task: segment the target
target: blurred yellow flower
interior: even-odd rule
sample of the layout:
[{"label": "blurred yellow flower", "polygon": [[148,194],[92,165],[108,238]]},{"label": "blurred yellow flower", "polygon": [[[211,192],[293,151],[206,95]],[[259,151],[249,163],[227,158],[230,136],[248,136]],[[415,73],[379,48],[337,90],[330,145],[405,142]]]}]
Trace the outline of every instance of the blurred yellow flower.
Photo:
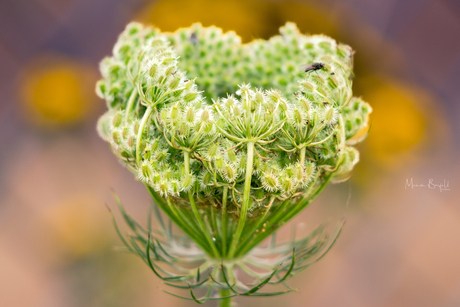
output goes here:
[{"label": "blurred yellow flower", "polygon": [[78,124],[89,114],[95,100],[93,85],[95,78],[95,74],[83,64],[72,59],[48,55],[36,58],[32,63],[25,68],[21,80],[20,89],[24,104],[24,110],[30,121],[41,126],[48,127],[58,127]]},{"label": "blurred yellow flower", "polygon": [[371,116],[372,127],[366,145],[370,152],[366,155],[371,157],[386,165],[399,164],[403,155],[407,153],[424,140],[426,131],[427,119],[428,115],[424,101],[423,92],[416,88],[403,83],[392,80],[381,78],[372,77],[363,82],[368,85],[363,86],[364,92],[363,94],[372,106],[374,110]]},{"label": "blurred yellow flower", "polygon": [[306,3],[299,1],[278,1],[273,3],[277,5],[273,7],[273,14],[276,14],[279,21],[282,25],[286,21],[292,21],[296,23],[301,32],[312,34],[324,34],[335,38],[336,39],[340,38],[340,34],[337,25],[337,18],[332,16],[328,8],[320,6],[316,3]]},{"label": "blurred yellow flower", "polygon": [[163,31],[175,31],[178,27],[189,27],[192,23],[199,22],[206,26],[215,25],[227,31],[232,30],[242,37],[244,43],[256,38],[267,38],[278,33],[278,28],[287,21],[292,21],[296,23],[301,31],[314,34],[323,33],[329,35],[337,34],[335,22],[330,19],[321,8],[312,3],[306,4],[295,1],[288,1],[232,0],[223,1],[205,0],[190,1],[186,0],[163,0],[161,1],[153,1],[140,10],[138,18],[141,22],[159,27]]},{"label": "blurred yellow flower", "polygon": [[[230,0],[224,1],[202,0],[190,1],[180,0],[154,1],[141,10],[138,19],[144,23],[151,24],[159,28],[163,31],[175,31],[179,27],[183,27],[190,26],[192,23],[199,22],[205,26],[216,25],[226,31],[232,30],[242,37],[243,41],[249,41],[256,37],[263,37],[267,35],[267,26],[272,24],[269,19],[268,9],[270,8],[270,2],[266,1],[252,1]],[[272,29],[275,30],[277,26]]]},{"label": "blurred yellow flower", "polygon": [[111,238],[107,232],[110,221],[109,215],[98,199],[91,197],[78,195],[66,199],[58,204],[49,208],[44,215],[44,220],[52,234],[51,238],[58,249],[67,259],[71,260],[89,256],[103,251],[109,247]]}]

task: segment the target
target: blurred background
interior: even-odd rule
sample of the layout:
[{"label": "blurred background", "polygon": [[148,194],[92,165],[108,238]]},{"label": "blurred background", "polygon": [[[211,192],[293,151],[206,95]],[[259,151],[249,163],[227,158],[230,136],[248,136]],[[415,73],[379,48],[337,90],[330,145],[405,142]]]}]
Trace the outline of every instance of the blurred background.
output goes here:
[{"label": "blurred background", "polygon": [[[339,240],[326,257],[288,283],[299,292],[272,298],[237,298],[238,306],[361,306],[460,306],[460,52],[460,2],[455,0],[324,0],[320,1],[192,0],[0,0],[0,306],[192,306],[196,304],[169,296],[160,290],[168,288],[135,256],[114,251],[119,244],[105,205],[115,208],[111,188],[119,195],[128,211],[140,220],[144,220],[150,200],[146,190],[116,160],[106,143],[98,137],[95,128],[97,118],[105,111],[105,103],[94,95],[95,81],[99,78],[98,63],[105,56],[109,55],[118,35],[129,21],[136,20],[154,25],[167,32],[197,22],[236,31],[245,41],[273,36],[286,21],[295,21],[303,33],[324,33],[356,49],[354,93],[369,102],[374,110],[369,138],[359,146],[361,161],[348,182],[329,187],[315,203],[293,221],[297,224],[312,228],[325,220],[344,217],[346,224]],[[426,185],[431,178],[435,184],[448,184],[448,190],[407,187],[406,182]]]}]

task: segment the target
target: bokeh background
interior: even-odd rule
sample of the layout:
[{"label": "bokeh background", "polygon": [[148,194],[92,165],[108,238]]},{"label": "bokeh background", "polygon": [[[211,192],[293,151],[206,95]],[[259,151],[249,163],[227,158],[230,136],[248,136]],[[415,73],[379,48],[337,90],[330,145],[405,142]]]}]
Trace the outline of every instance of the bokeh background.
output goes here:
[{"label": "bokeh background", "polygon": [[[456,0],[326,0],[319,1],[193,0],[0,0],[0,306],[38,306],[194,306],[192,302],[177,299],[162,292],[167,287],[135,256],[114,251],[113,247],[121,244],[116,237],[105,204],[114,208],[112,189],[119,195],[129,212],[139,219],[145,218],[150,199],[144,188],[118,163],[105,142],[99,139],[95,130],[96,119],[104,112],[105,104],[94,95],[94,85],[99,76],[98,63],[104,56],[109,55],[118,35],[129,21],[136,20],[152,24],[167,32],[197,22],[236,31],[245,41],[273,36],[285,21],[294,21],[304,33],[325,33],[356,48],[354,93],[370,103],[374,110],[371,129],[367,140],[359,146],[362,159],[349,182],[329,187],[320,198],[293,222],[306,228],[312,228],[325,220],[344,217],[347,222],[338,242],[325,258],[289,282],[299,292],[272,298],[237,298],[238,306],[369,306],[436,306],[449,307],[460,306],[460,34],[460,2]],[[412,178],[415,184],[440,183],[449,183],[449,190],[406,187],[405,183]]]}]

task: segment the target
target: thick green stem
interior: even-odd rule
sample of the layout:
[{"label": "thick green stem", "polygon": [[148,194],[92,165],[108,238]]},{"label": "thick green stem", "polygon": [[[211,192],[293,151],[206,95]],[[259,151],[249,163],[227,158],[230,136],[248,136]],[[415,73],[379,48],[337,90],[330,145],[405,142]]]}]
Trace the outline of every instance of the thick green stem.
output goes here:
[{"label": "thick green stem", "polygon": [[[231,307],[232,305],[232,297],[227,297],[229,298],[221,299],[220,302],[219,306],[222,307]],[[220,292],[221,297],[226,297],[231,295],[232,294],[231,290],[227,289],[221,289]]]},{"label": "thick green stem", "polygon": [[234,254],[244,228],[247,216],[247,213],[249,205],[251,185],[253,166],[254,142],[247,142],[247,164],[246,169],[244,189],[243,198],[243,202],[241,208],[240,207],[238,226],[235,235],[233,236],[232,243],[229,253],[229,258],[232,258]]},{"label": "thick green stem", "polygon": [[302,147],[302,149],[300,151],[300,163],[303,167],[305,161],[305,157],[306,147]]},{"label": "thick green stem", "polygon": [[136,88],[133,88],[133,89],[130,95],[129,100],[128,100],[125,114],[124,121],[127,122],[130,113],[135,100],[136,100],[138,93]]},{"label": "thick green stem", "polygon": [[140,124],[139,129],[137,134],[136,149],[136,161],[139,167],[140,161],[140,146],[141,144],[143,131],[146,124],[150,116],[153,109],[150,107],[148,107],[144,114],[144,115]]},{"label": "thick green stem", "polygon": [[[240,245],[239,249],[240,249],[247,245],[253,238],[256,234],[257,233],[255,233],[262,224],[266,221],[267,217],[268,214],[275,199],[275,195],[272,195],[265,211],[258,219],[256,223],[254,223],[252,227],[247,231],[245,236],[246,238]],[[238,250],[236,254],[237,256],[238,254]]]},{"label": "thick green stem", "polygon": [[217,239],[216,240],[212,239],[215,243],[219,242],[220,244],[221,240],[221,236],[220,229],[219,230],[216,216],[215,209],[213,206],[208,206],[208,210],[207,208],[206,211],[207,213],[209,209],[209,213],[207,214],[208,222],[213,232],[213,238]]},{"label": "thick green stem", "polygon": [[[221,289],[220,292],[220,297],[226,297],[228,298],[221,299],[219,302],[219,306],[222,307],[231,307],[232,305],[233,298],[227,296],[230,296],[234,293],[229,289]],[[219,274],[219,280],[224,284],[225,284],[224,279],[222,274]],[[229,278],[230,285],[231,283],[232,285],[231,277],[227,270],[227,278]],[[223,270],[227,268],[222,267],[222,271]]]},{"label": "thick green stem", "polygon": [[[195,201],[193,197],[193,191],[189,189],[188,193],[189,199],[193,214],[209,244],[211,246],[212,252],[215,258],[219,258],[219,253],[216,247],[216,245],[213,241],[211,237],[211,229],[208,229],[204,223],[200,214],[198,211]],[[190,173],[190,155],[188,151],[183,151],[184,155],[184,163],[186,175]]]},{"label": "thick green stem", "polygon": [[186,175],[190,174],[190,156],[189,152],[185,151],[184,152],[184,163],[185,171]]},{"label": "thick green stem", "polygon": [[224,186],[223,190],[222,203],[222,256],[225,257],[227,252],[227,206],[228,190],[228,186]]}]

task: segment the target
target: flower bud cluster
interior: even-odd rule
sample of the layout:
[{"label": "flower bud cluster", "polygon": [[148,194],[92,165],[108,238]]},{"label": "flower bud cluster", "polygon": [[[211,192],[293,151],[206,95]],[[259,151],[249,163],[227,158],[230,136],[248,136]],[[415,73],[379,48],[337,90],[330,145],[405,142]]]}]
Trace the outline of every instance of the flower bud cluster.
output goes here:
[{"label": "flower bud cluster", "polygon": [[[178,65],[191,76],[198,78],[197,83],[205,92],[207,98],[217,98],[233,93],[237,85],[247,82],[253,86],[267,89],[274,88],[282,89],[286,96],[291,96],[299,90],[298,81],[303,80],[305,84],[302,88],[313,97],[323,101],[333,102],[343,106],[351,97],[352,56],[353,52],[349,46],[341,44],[326,36],[320,35],[306,36],[300,33],[295,24],[289,23],[280,28],[281,35],[275,36],[268,41],[257,39],[248,44],[242,44],[240,38],[233,32],[222,33],[221,28],[211,27],[206,28],[197,23],[189,28],[180,29],[174,33],[169,38],[178,54],[185,60]],[[307,65],[315,62],[324,64],[325,68],[319,71],[308,73],[306,78],[304,70]],[[330,74],[338,69],[339,73]]]},{"label": "flower bud cluster", "polygon": [[[121,34],[111,57],[104,59],[101,65],[102,79],[97,86],[97,93],[108,102],[109,111],[101,117],[98,127],[101,136],[108,142],[115,153],[139,179],[163,196],[179,204],[187,203],[187,196],[191,195],[202,204],[221,204],[223,195],[227,195],[228,211],[237,213],[243,201],[249,202],[248,214],[258,215],[266,207],[301,196],[330,177],[345,177],[359,160],[359,153],[346,142],[367,125],[371,107],[361,99],[352,97],[352,49],[323,35],[309,36],[301,34],[293,23],[289,23],[280,29],[281,34],[267,41],[256,40],[248,44],[241,44],[241,39],[233,32],[223,33],[221,29],[214,27],[206,28],[198,24],[170,33],[165,33],[133,23]],[[305,71],[302,64],[322,63],[321,68]]]},{"label": "flower bud cluster", "polygon": [[222,29],[213,26],[205,28],[200,24],[195,24],[188,28],[184,28],[180,29],[168,36],[177,53],[181,56],[182,61],[180,61],[179,66],[182,70],[187,71],[187,75],[191,77],[196,77],[198,86],[204,91],[204,94],[207,99],[222,97],[227,93],[233,93],[240,80],[236,80],[234,76],[240,64],[243,52],[241,48],[241,38],[233,31],[223,33]]},{"label": "flower bud cluster", "polygon": [[144,48],[146,41],[153,37],[157,37],[158,30],[151,28],[144,28],[140,23],[130,23],[119,37],[119,38],[113,49],[113,56],[104,58],[100,64],[100,70],[103,78],[96,84],[96,91],[98,96],[106,100],[109,108],[115,108],[117,109],[125,107],[129,96],[132,90],[133,78],[139,68],[139,54]]}]

